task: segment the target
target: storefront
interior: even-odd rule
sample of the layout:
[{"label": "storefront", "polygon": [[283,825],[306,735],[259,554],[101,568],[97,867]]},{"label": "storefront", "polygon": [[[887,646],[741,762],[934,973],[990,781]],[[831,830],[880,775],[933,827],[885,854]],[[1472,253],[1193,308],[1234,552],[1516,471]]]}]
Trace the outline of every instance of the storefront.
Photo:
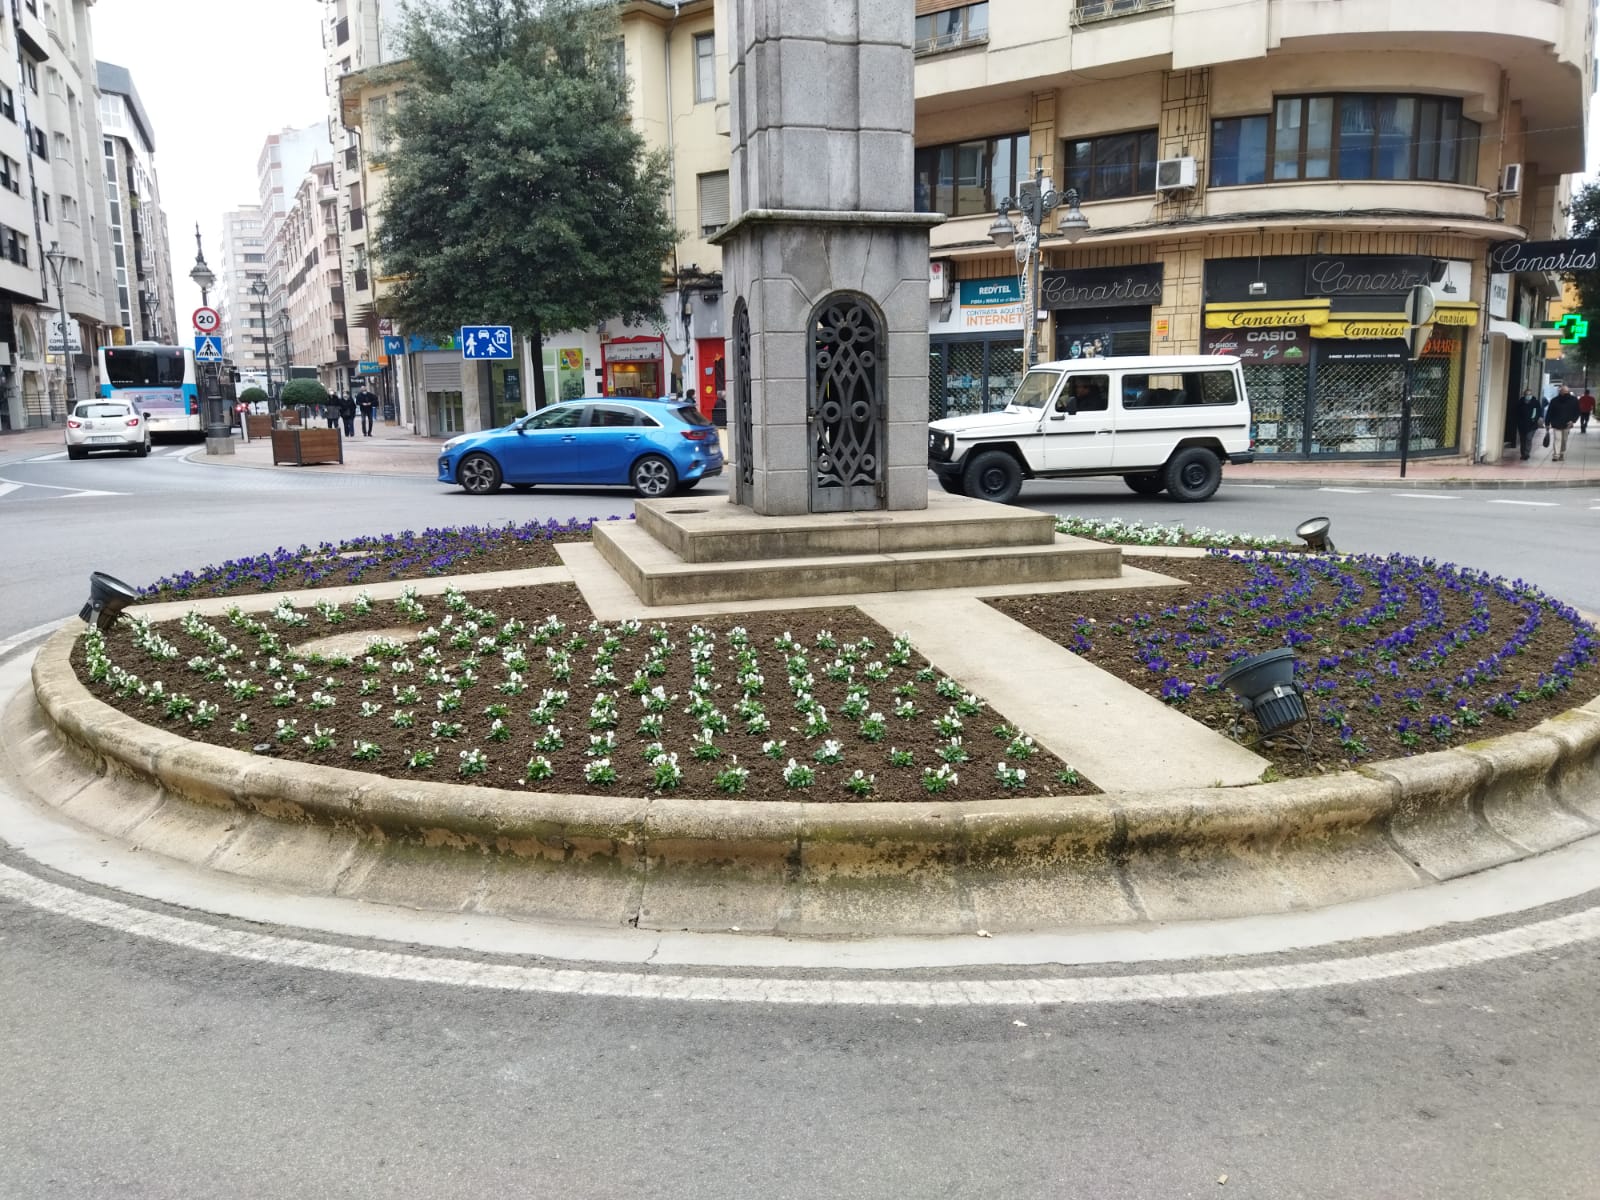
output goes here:
[{"label": "storefront", "polygon": [[929,359],[929,420],[1004,408],[1014,392],[1025,369],[1023,342],[1023,309],[1019,280],[1014,275],[961,281],[947,306],[938,310],[930,322]]},{"label": "storefront", "polygon": [[[1469,329],[1477,323],[1477,306],[1467,301],[1441,303],[1435,314],[1432,334],[1419,360],[1411,362],[1404,308],[1410,288],[1433,280],[1445,265],[1426,258],[1405,256],[1313,257],[1216,260],[1206,263],[1203,353],[1234,354],[1242,360],[1255,421],[1258,455],[1284,457],[1391,457],[1399,454],[1403,402],[1408,385],[1411,393],[1410,455],[1459,453]],[[1456,294],[1470,294],[1470,264],[1458,263],[1453,271],[1469,285]]]},{"label": "storefront", "polygon": [[1041,308],[1053,313],[1055,324],[1054,358],[1065,359],[1146,355],[1150,354],[1152,309],[1162,304],[1165,268],[1161,262],[1114,267],[1045,270],[1041,280]]},{"label": "storefront", "polygon": [[668,377],[666,371],[664,339],[658,336],[619,337],[601,344],[603,389],[606,396],[660,397],[667,394]]}]

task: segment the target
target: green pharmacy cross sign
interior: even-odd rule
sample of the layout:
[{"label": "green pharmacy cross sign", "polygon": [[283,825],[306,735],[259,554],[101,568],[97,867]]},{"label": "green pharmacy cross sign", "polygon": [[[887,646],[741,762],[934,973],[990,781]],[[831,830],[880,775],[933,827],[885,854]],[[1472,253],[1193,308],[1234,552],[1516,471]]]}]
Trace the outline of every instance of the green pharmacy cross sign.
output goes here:
[{"label": "green pharmacy cross sign", "polygon": [[1588,321],[1581,314],[1569,313],[1562,316],[1555,324],[1555,328],[1560,334],[1560,345],[1577,345],[1587,336],[1589,325]]}]

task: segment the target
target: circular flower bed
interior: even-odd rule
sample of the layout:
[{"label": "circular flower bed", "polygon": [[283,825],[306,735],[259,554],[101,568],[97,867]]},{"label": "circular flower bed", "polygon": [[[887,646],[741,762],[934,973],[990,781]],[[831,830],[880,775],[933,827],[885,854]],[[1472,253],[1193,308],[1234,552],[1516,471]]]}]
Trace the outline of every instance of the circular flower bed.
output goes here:
[{"label": "circular flower bed", "polygon": [[1280,740],[1258,748],[1284,774],[1301,774],[1449,746],[1528,727],[1583,700],[1570,695],[1575,681],[1596,661],[1596,631],[1571,609],[1522,580],[1512,581],[1429,559],[1220,554],[1198,560],[1146,561],[1143,566],[1193,580],[1189,589],[1100,594],[1075,593],[993,600],[994,605],[1089,660],[1212,727],[1231,728],[1241,709],[1218,679],[1233,662],[1281,646],[1297,651],[1296,678],[1305,693],[1315,732],[1309,752]]}]

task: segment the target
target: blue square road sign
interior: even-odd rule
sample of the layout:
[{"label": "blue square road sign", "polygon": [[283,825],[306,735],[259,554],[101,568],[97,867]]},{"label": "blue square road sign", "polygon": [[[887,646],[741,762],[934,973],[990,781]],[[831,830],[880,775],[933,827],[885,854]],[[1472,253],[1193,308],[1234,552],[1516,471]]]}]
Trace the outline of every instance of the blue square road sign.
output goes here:
[{"label": "blue square road sign", "polygon": [[514,357],[512,333],[512,327],[507,325],[463,326],[460,331],[461,352],[464,359],[483,360],[509,360]]},{"label": "blue square road sign", "polygon": [[214,334],[209,335],[194,335],[194,357],[197,362],[220,362],[224,360],[221,338]]}]

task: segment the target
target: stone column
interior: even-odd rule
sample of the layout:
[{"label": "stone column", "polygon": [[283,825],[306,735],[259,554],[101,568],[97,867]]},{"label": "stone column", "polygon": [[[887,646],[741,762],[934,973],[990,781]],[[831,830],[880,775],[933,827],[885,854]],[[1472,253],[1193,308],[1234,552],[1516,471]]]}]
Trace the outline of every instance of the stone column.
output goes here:
[{"label": "stone column", "polygon": [[[731,131],[730,204],[734,218],[719,237],[729,318],[729,423],[737,459],[731,498],[763,515],[789,515],[836,508],[926,508],[928,229],[943,218],[913,212],[913,12],[906,0],[736,0],[729,10]],[[855,489],[849,504],[815,486],[818,452],[811,400],[816,314],[828,296],[854,293],[881,322],[877,396],[881,454],[874,454],[875,486]],[[742,304],[748,319],[748,375],[741,379],[738,313]],[[740,388],[749,388],[749,446],[741,445]]]}]

